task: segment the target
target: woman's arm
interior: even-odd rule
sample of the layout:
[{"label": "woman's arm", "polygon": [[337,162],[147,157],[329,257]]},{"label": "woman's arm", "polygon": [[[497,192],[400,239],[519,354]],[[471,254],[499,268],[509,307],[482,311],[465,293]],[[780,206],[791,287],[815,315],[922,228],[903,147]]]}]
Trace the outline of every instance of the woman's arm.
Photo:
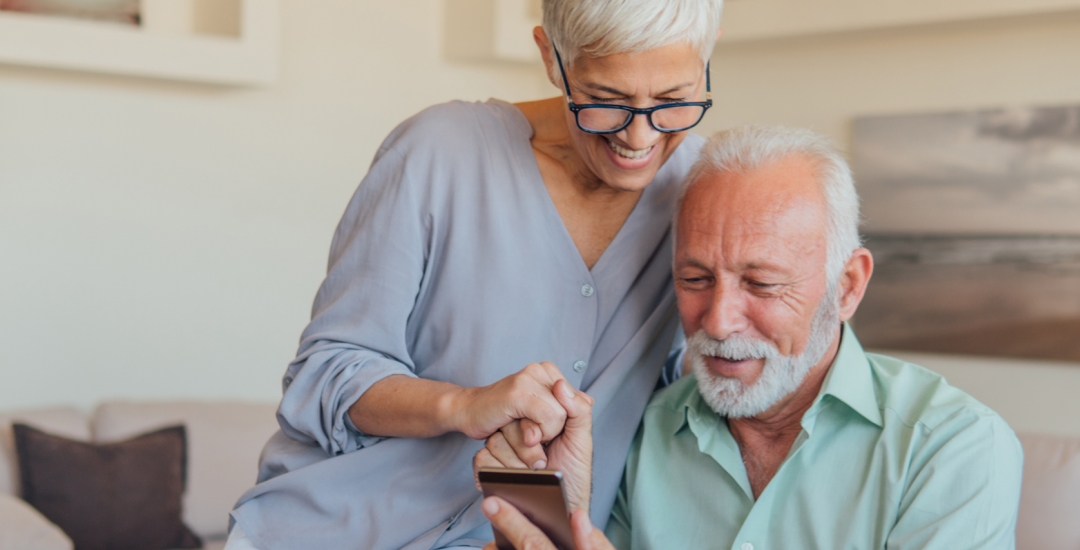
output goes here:
[{"label": "woman's arm", "polygon": [[536,423],[539,433],[526,434],[525,440],[532,446],[554,438],[562,431],[566,412],[552,393],[555,383],[564,377],[553,363],[532,363],[519,372],[488,386],[473,388],[464,388],[449,383],[402,376],[390,376],[371,386],[349,409],[350,419],[360,431],[375,436],[412,437],[433,437],[449,432],[461,432],[475,439],[487,438],[504,426],[519,419],[529,419]]}]

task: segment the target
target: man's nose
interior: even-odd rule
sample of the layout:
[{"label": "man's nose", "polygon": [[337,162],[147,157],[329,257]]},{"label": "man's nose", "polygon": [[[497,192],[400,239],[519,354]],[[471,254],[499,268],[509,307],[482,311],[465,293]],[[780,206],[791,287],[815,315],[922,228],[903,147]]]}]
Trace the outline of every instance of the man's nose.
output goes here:
[{"label": "man's nose", "polygon": [[714,289],[709,307],[702,321],[702,327],[709,336],[713,338],[723,340],[734,334],[742,332],[750,328],[746,313],[746,301],[737,287],[733,287],[729,285],[717,285]]},{"label": "man's nose", "polygon": [[641,150],[647,148],[655,143],[659,132],[652,127],[648,119],[648,115],[642,114],[634,114],[630,123],[622,132],[621,138],[634,150]]}]

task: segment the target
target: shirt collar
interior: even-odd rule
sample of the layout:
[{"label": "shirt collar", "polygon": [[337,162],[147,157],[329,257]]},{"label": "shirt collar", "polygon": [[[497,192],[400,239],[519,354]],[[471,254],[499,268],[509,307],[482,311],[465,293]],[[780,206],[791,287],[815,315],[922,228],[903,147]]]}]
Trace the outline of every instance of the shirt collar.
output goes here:
[{"label": "shirt collar", "polygon": [[[862,347],[850,326],[845,322],[842,329],[840,347],[818,395],[814,402],[804,415],[803,424],[807,431],[812,431],[817,415],[825,405],[822,403],[824,396],[828,395],[843,403],[872,423],[879,427],[884,425],[874,386],[870,364]],[[688,416],[693,415],[699,422],[714,418],[718,421],[719,417],[700,396],[696,382],[694,391],[688,393],[681,407],[684,413],[682,422],[676,426],[675,433],[688,426]]]},{"label": "shirt collar", "polygon": [[823,397],[828,395],[843,403],[872,423],[880,427],[884,425],[873,380],[871,367],[865,352],[849,324],[845,322],[842,329],[840,347],[819,394],[814,403],[804,416],[805,419],[814,416],[821,410]]}]

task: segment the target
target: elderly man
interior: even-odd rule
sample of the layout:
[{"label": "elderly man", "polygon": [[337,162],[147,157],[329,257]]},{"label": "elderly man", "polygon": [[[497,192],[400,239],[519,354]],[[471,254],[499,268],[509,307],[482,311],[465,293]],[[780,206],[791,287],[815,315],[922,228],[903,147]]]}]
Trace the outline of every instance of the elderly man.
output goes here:
[{"label": "elderly man", "polygon": [[[674,270],[679,311],[688,340],[686,361],[694,373],[656,394],[649,404],[629,457],[618,499],[604,535],[590,525],[586,516],[590,429],[588,400],[562,385],[556,388],[569,414],[565,430],[549,451],[549,467],[564,468],[569,483],[577,550],[594,548],[869,549],[1013,549],[1023,453],[1012,431],[997,414],[926,369],[892,358],[864,352],[847,320],[854,315],[872,273],[873,259],[857,238],[858,200],[847,164],[821,136],[802,130],[750,127],[718,134],[706,145],[683,190],[677,224]],[[546,539],[509,504],[492,497],[483,506],[493,524],[520,548],[548,548]],[[513,465],[514,457],[506,443],[494,436],[476,458],[476,465]]]}]

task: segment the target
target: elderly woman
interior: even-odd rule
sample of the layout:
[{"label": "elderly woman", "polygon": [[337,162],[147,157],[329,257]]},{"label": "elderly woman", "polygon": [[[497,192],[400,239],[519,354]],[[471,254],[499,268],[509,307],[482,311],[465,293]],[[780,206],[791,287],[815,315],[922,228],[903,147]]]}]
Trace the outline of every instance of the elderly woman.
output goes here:
[{"label": "elderly woman", "polygon": [[542,445],[560,433],[566,414],[551,389],[562,378],[595,400],[595,472],[592,515],[597,524],[609,516],[628,448],[649,396],[660,380],[678,331],[670,271],[670,222],[677,186],[694,162],[702,140],[688,133],[710,107],[708,60],[718,33],[722,0],[543,0],[543,25],[533,32],[552,81],[566,96],[522,104],[454,102],[429,108],[400,125],[384,142],[334,234],[327,277],[320,288],[296,358],[286,371],[278,417],[281,429],[264,448],[258,485],[241,498],[232,514],[235,523],[227,548],[298,549],[322,548],[421,549],[483,545],[493,537],[473,481],[471,459],[496,432],[535,468],[546,464]]}]

